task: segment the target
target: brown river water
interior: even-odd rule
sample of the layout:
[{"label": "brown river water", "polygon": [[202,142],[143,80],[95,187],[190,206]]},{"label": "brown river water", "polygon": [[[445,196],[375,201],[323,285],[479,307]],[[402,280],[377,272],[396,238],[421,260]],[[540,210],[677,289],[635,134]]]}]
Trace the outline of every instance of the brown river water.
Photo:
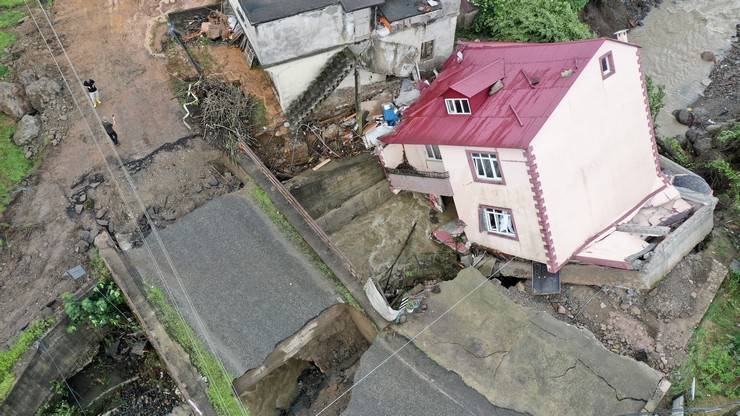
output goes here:
[{"label": "brown river water", "polygon": [[676,122],[671,114],[672,110],[687,107],[700,96],[709,81],[709,76],[713,63],[703,61],[700,56],[703,51],[712,51],[719,60],[730,45],[732,36],[735,32],[735,25],[740,23],[740,0],[664,0],[660,6],[651,10],[643,22],[643,26],[631,30],[628,35],[631,42],[642,46],[642,62],[645,73],[653,78],[655,83],[664,85],[666,89],[665,105],[657,120],[657,133],[662,136],[673,136],[685,133],[686,127]]}]

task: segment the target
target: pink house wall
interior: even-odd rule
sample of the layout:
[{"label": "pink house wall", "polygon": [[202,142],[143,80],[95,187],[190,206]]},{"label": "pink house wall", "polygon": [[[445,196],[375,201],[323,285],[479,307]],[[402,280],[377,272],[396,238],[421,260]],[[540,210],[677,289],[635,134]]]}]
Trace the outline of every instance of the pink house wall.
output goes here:
[{"label": "pink house wall", "polygon": [[[466,224],[465,233],[468,239],[472,242],[519,257],[542,262],[546,262],[546,252],[540,235],[536,209],[533,202],[534,196],[531,190],[524,151],[517,149],[499,149],[446,146],[440,146],[443,162],[448,171],[458,217]],[[493,184],[474,181],[466,150],[489,152],[495,150],[498,154],[505,184]],[[479,230],[479,209],[481,205],[503,208],[511,210],[517,234],[516,239],[496,235]]]},{"label": "pink house wall", "polygon": [[[592,60],[586,64],[582,73],[531,143],[527,155],[536,173],[535,183],[541,191],[541,221],[549,253],[548,264],[552,270],[559,268],[589,239],[597,235],[650,194],[663,185],[651,130],[650,117],[646,106],[637,48],[616,42],[606,42]],[[615,73],[603,79],[598,58],[612,51]]]}]

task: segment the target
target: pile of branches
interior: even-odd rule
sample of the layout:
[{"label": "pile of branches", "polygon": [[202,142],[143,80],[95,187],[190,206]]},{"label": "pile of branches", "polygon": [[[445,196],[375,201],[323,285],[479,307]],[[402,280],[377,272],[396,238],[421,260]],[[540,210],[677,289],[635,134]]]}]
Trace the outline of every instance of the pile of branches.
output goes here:
[{"label": "pile of branches", "polygon": [[237,85],[212,78],[206,78],[193,85],[193,92],[198,97],[199,105],[199,116],[205,140],[234,157],[238,151],[240,144],[252,146],[255,142],[254,135],[255,127],[255,120],[261,108],[259,101],[250,95],[244,93]]}]

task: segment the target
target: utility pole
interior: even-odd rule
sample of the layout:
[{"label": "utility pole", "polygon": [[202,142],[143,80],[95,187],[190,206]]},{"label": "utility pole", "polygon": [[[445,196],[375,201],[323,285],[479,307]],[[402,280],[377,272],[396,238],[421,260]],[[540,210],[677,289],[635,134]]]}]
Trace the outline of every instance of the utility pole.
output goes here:
[{"label": "utility pole", "polygon": [[355,87],[354,91],[354,95],[356,115],[356,119],[357,131],[358,135],[361,135],[363,130],[363,117],[360,104],[360,97],[359,93],[360,85],[360,79],[358,65],[359,67],[359,60],[355,57],[354,74],[354,85]]}]

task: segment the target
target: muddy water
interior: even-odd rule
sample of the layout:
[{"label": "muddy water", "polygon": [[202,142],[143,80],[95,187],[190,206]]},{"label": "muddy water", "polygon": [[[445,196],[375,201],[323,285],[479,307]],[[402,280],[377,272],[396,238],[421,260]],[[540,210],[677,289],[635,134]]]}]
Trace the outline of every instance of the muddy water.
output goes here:
[{"label": "muddy water", "polygon": [[665,106],[657,120],[659,134],[663,136],[672,136],[684,133],[686,128],[675,121],[671,114],[674,109],[685,108],[698,98],[708,83],[708,77],[713,64],[702,60],[699,55],[704,51],[711,51],[719,58],[729,48],[735,25],[740,22],[740,0],[664,0],[661,6],[653,9],[643,21],[643,26],[633,29],[629,34],[630,41],[643,47],[642,55],[643,69],[657,83],[666,86]]}]

